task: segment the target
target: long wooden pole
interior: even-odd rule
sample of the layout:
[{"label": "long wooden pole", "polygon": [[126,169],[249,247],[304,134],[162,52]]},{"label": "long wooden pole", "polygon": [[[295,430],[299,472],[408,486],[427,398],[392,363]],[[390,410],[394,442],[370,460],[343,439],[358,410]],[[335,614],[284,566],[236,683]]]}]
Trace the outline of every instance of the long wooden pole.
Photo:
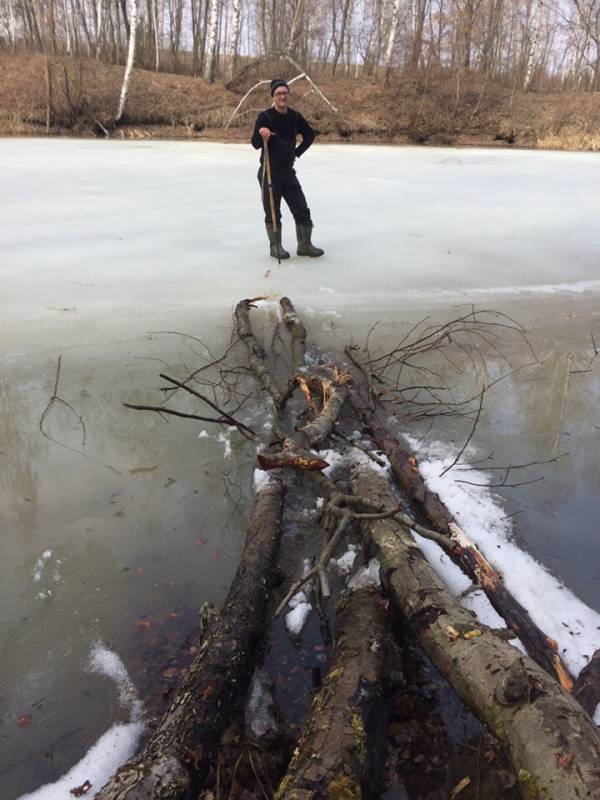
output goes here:
[{"label": "long wooden pole", "polygon": [[278,264],[281,264],[279,243],[277,240],[277,233],[278,229],[275,211],[275,205],[272,184],[269,153],[267,140],[263,140],[263,170],[262,189],[264,194],[265,178],[266,177],[269,196],[270,207],[271,211],[272,227],[276,237],[278,258]]}]

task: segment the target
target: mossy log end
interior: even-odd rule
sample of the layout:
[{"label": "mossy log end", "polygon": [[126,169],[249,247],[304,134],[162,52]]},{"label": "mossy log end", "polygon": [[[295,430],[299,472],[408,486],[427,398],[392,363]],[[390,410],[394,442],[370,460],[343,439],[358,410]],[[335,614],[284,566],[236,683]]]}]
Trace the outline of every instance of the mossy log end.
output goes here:
[{"label": "mossy log end", "polygon": [[119,769],[97,796],[97,800],[180,800],[195,797],[212,764],[217,743],[239,699],[245,694],[260,651],[269,599],[275,558],[279,546],[283,488],[278,481],[271,479],[268,485],[257,493],[241,561],[222,609],[215,617],[214,623],[203,639],[198,653],[172,703],[142,752]]},{"label": "mossy log end", "polygon": [[385,749],[385,733],[390,707],[390,692],[399,675],[399,654],[390,630],[382,597],[368,588],[343,595],[337,607],[336,641],[327,675],[307,717],[293,758],[274,800],[357,800],[366,796],[375,796],[381,779]]},{"label": "mossy log end", "polygon": [[[427,561],[407,529],[393,519],[361,522],[363,533],[380,563],[382,581],[394,606],[409,623],[423,649],[464,702],[492,731],[506,751],[521,782],[522,795],[529,800],[590,800],[600,797],[600,733],[578,702],[531,659],[494,634],[451,596]],[[386,480],[380,475],[363,467],[352,469],[351,482],[353,492],[391,505],[395,502]]]},{"label": "mossy log end", "polygon": [[467,539],[439,496],[427,487],[419,469],[416,458],[403,448],[385,429],[374,416],[369,426],[377,443],[389,459],[394,476],[412,500],[416,502],[419,512],[425,515],[434,528],[448,537],[448,546],[443,547],[455,563],[484,590],[490,602],[536,662],[551,675],[557,678],[566,691],[573,691],[573,679],[559,654],[556,642],[539,629],[527,611],[508,590],[501,575],[474,544]]}]

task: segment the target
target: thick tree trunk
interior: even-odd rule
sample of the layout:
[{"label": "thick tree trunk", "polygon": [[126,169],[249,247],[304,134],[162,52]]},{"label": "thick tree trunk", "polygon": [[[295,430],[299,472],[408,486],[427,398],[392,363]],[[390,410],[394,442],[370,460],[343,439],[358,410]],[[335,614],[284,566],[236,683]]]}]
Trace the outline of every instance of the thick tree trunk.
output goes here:
[{"label": "thick tree trunk", "polygon": [[210,769],[217,743],[238,701],[244,694],[252,676],[263,636],[274,562],[279,543],[283,488],[278,481],[271,479],[268,485],[257,494],[245,546],[237,572],[223,607],[201,644],[200,649],[170,707],[141,754],[124,765],[97,795],[97,800],[182,800],[198,789]]},{"label": "thick tree trunk", "polygon": [[[452,598],[423,555],[406,528],[391,519],[362,522],[363,533],[380,563],[382,581],[392,603],[407,620],[424,650],[464,702],[489,727],[506,751],[520,780],[523,797],[548,800],[590,800],[600,796],[600,734],[590,718],[576,701],[531,660],[477,621],[472,614]],[[392,507],[396,504],[385,478],[371,470],[356,467],[351,474],[352,491]]]},{"label": "thick tree trunk", "polygon": [[381,782],[385,745],[386,727],[391,706],[390,691],[399,673],[399,656],[391,634],[382,598],[367,588],[344,595],[338,604],[336,612],[336,643],[330,661],[328,673],[307,717],[293,758],[274,800],[316,800],[320,798],[358,798],[362,796],[362,789],[368,784],[373,795]]},{"label": "thick tree trunk", "polygon": [[448,545],[444,548],[453,560],[481,587],[496,610],[504,619],[507,625],[522,642],[532,658],[558,680],[567,691],[572,691],[573,679],[558,653],[557,643],[538,628],[527,611],[512,595],[505,586],[501,575],[487,560],[478,548],[465,537],[460,528],[437,494],[428,489],[418,467],[416,459],[388,434],[374,416],[370,428],[378,445],[387,454],[394,475],[411,499],[417,503],[420,512],[424,513],[434,528],[448,538]]}]

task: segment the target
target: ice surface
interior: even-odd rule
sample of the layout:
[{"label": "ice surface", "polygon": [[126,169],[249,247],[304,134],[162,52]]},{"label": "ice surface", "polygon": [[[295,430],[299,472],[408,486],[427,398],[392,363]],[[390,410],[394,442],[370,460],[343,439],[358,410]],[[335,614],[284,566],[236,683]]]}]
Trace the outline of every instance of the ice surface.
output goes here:
[{"label": "ice surface", "polygon": [[[229,339],[232,309],[240,297],[270,296],[256,312],[271,321],[280,296],[288,294],[323,349],[358,340],[377,319],[392,338],[430,311],[455,314],[455,305],[476,303],[544,319],[553,308],[552,346],[562,336],[567,312],[596,314],[600,292],[598,277],[600,162],[595,154],[315,145],[298,166],[316,224],[314,239],[327,253],[319,262],[294,256],[280,266],[269,257],[256,181],[257,154],[247,145],[181,142],[51,139],[3,139],[0,151],[0,270],[3,336],[0,363],[0,449],[12,455],[0,478],[0,506],[4,575],[0,587],[0,641],[5,659],[5,693],[16,716],[42,695],[64,706],[71,695],[87,632],[140,648],[129,629],[135,614],[159,615],[187,601],[191,585],[219,603],[235,569],[235,559],[212,560],[190,531],[219,530],[231,513],[218,489],[225,448],[213,427],[198,444],[199,426],[122,410],[123,400],[141,401],[157,385],[157,371],[185,360],[195,366],[197,358],[173,335],[170,343],[156,331],[185,331],[210,342],[216,353]],[[51,394],[58,355],[63,354],[60,393],[84,415],[88,431],[86,450],[93,462],[41,438],[38,422]],[[28,747],[40,756],[5,775],[0,793],[10,797],[30,786],[28,771],[47,769],[45,727],[33,725],[27,732]],[[81,447],[81,430],[71,430],[72,420],[55,408],[47,423],[69,446]],[[60,570],[61,584],[53,582],[54,559],[34,582],[31,574],[44,550],[69,554]],[[62,755],[73,764],[81,755],[76,735],[60,745]],[[16,736],[4,740],[6,763],[23,758]],[[293,226],[284,209],[283,243],[293,249]],[[95,706],[82,694],[81,709],[94,724]],[[595,497],[598,472],[584,469]],[[595,599],[595,574],[590,566],[585,578]],[[592,316],[579,323],[589,343]],[[170,587],[150,595],[149,586]]]},{"label": "ice surface", "polygon": [[[327,251],[320,263],[294,257],[280,267],[269,257],[255,177],[257,157],[251,146],[190,142],[5,139],[2,143],[0,201],[4,222],[0,235],[5,353],[43,345],[43,332],[54,331],[52,339],[59,347],[77,337],[78,343],[107,340],[141,329],[156,330],[158,320],[200,319],[200,309],[229,308],[242,297],[287,295],[318,313],[335,305],[336,314],[351,306],[400,309],[485,299],[485,293],[599,292],[596,255],[600,250],[598,185],[600,166],[595,154],[437,148],[315,145],[299,164],[299,173],[315,219],[315,241]],[[292,247],[293,229],[284,211],[283,241]],[[450,168],[443,161],[459,154],[461,163]]]},{"label": "ice surface", "polygon": [[130,723],[118,723],[111,726],[86,753],[81,760],[56,782],[44,785],[35,791],[21,796],[18,800],[72,800],[73,796],[70,790],[89,781],[91,788],[84,796],[93,798],[118,768],[133,755],[145,726],[143,720],[143,708],[128,675],[126,668],[119,656],[100,643],[96,643],[92,648],[89,665],[91,671],[109,678],[114,681],[118,690],[120,704],[129,709],[131,718]]},{"label": "ice surface", "polygon": [[123,724],[115,724],[91,747],[82,759],[55,783],[45,785],[33,792],[21,796],[18,800],[74,800],[70,790],[81,785],[88,780],[93,786],[84,797],[93,798],[108,780],[117,768],[133,755],[144,727],[142,722]]},{"label": "ice surface", "polygon": [[50,559],[52,554],[50,550],[45,550],[42,555],[36,562],[33,572],[33,580],[37,582],[41,580],[42,574],[46,565],[47,561]]},{"label": "ice surface", "polygon": [[595,723],[599,726],[600,726],[600,702],[596,707],[593,717]]},{"label": "ice surface", "polygon": [[[556,640],[561,654],[572,673],[576,676],[600,645],[600,614],[588,607],[529,554],[524,551],[511,540],[512,522],[501,505],[498,497],[487,487],[455,482],[452,470],[441,476],[442,470],[452,462],[451,448],[441,442],[428,442],[420,447],[417,441],[406,435],[407,442],[419,457],[419,467],[427,484],[432,491],[437,492],[466,534],[502,574],[507,587],[528,611],[541,630]],[[462,590],[460,580],[454,576],[457,568],[447,557],[439,557],[430,559],[435,569],[447,576],[454,593]],[[492,479],[480,470],[461,470],[460,477],[473,483],[489,483]],[[476,605],[474,610],[487,616],[489,612]]]}]

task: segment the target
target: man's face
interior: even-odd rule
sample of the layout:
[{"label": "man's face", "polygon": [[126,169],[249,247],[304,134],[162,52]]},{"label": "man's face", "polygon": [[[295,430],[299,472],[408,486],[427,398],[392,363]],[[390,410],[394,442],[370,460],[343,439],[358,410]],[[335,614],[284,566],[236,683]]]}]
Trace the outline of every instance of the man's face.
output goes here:
[{"label": "man's face", "polygon": [[289,100],[290,94],[289,90],[285,87],[279,86],[275,91],[273,95],[273,99],[274,105],[277,111],[282,112],[287,111]]}]

